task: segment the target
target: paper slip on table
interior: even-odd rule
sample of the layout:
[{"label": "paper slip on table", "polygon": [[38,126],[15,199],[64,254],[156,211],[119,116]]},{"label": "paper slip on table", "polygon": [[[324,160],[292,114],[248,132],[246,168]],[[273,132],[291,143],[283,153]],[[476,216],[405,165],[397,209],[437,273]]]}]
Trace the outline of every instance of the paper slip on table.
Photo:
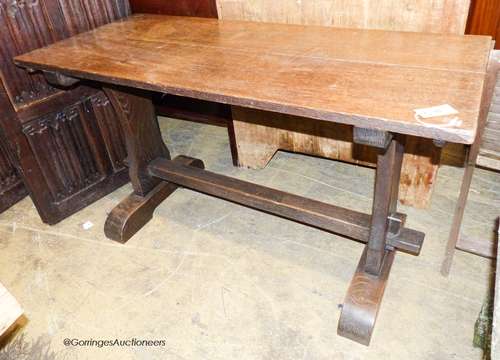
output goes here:
[{"label": "paper slip on table", "polygon": [[[346,296],[338,326],[338,334],[368,346],[396,250],[418,256],[425,234],[405,227],[405,215],[397,211],[397,194],[406,134],[434,139],[437,147],[446,142],[469,144],[474,142],[479,122],[485,115],[489,58],[492,42],[490,37],[445,35],[274,24],[153,15],[136,15],[17,57],[15,63],[32,71],[43,71],[49,81],[60,86],[71,86],[82,79],[100,82],[119,116],[126,138],[130,178],[135,191],[111,212],[106,222],[105,233],[108,238],[121,242],[127,241],[151,219],[154,209],[178,187],[188,188],[335,233],[366,244]],[[372,214],[366,214],[287,193],[205,170],[202,160],[181,156],[170,159],[169,151],[162,140],[154,108],[150,99],[150,90],[304,117],[314,120],[354,125],[354,142],[379,148]]]}]

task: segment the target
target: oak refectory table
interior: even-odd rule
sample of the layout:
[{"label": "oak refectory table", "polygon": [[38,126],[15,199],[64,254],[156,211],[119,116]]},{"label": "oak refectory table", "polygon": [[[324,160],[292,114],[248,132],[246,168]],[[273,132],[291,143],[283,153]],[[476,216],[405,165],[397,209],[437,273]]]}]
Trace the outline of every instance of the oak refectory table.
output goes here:
[{"label": "oak refectory table", "polygon": [[[338,334],[368,345],[396,250],[418,255],[422,246],[424,233],[405,227],[405,215],[397,211],[398,188],[405,134],[434,139],[437,147],[449,142],[472,144],[488,100],[488,65],[492,42],[490,37],[444,35],[272,24],[151,15],[136,15],[15,58],[16,63],[32,71],[43,71],[49,81],[60,86],[71,86],[82,79],[101,82],[121,122],[126,139],[130,177],[134,191],[110,213],[105,226],[106,237],[124,243],[149,221],[155,208],[178,187],[185,187],[322,229],[365,243],[365,248],[347,293],[338,326]],[[328,121],[353,125],[354,142],[379,149],[375,182],[372,214],[366,214],[206,171],[201,160],[182,156],[172,159],[162,139],[150,95],[151,91],[161,92],[305,117],[315,121]]]}]

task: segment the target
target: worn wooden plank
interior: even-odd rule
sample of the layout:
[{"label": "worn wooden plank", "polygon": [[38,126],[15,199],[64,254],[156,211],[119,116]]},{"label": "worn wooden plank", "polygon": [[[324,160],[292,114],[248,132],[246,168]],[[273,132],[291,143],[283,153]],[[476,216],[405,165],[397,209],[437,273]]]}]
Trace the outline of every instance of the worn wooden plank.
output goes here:
[{"label": "worn wooden plank", "polygon": [[487,152],[483,151],[482,150],[477,159],[477,165],[490,169],[493,169],[500,170],[500,155],[495,153],[496,154],[491,154]]},{"label": "worn wooden plank", "polygon": [[497,242],[493,238],[489,239],[485,238],[476,238],[466,235],[462,233],[459,238],[456,247],[457,249],[474,254],[480,256],[488,258],[496,259],[497,255]]},{"label": "worn wooden plank", "polygon": [[[209,19],[140,15],[72,38],[16,58],[19,65],[46,70],[62,70],[68,75],[215,101],[324,120],[462,143],[471,143],[475,135],[486,62],[489,52],[490,38],[379,31],[339,29],[320,27],[223,21]],[[448,126],[451,117],[437,117],[423,121],[415,118],[414,109],[436,105],[448,103],[459,111],[457,126]],[[250,66],[261,71],[249,71]],[[350,46],[354,42],[358,47]]]}]

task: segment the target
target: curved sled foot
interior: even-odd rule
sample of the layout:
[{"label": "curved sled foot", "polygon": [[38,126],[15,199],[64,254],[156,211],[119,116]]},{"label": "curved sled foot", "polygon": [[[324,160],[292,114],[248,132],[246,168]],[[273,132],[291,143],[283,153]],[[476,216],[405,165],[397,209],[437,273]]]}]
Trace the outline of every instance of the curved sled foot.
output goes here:
[{"label": "curved sled foot", "polygon": [[337,330],[338,335],[345,337],[362,344],[368,346],[371,338],[389,274],[394,259],[395,251],[386,251],[383,262],[380,274],[375,276],[365,272],[365,265],[367,248],[365,247],[354,276],[349,287],[344,303]]},{"label": "curved sled foot", "polygon": [[[178,185],[167,182],[161,182],[145,196],[141,196],[134,193],[131,194],[113,209],[107,218],[104,229],[106,237],[121,243],[125,243],[147,223],[152,217],[154,211],[158,205],[178,188]],[[186,165],[194,166],[200,168],[204,168],[204,164],[201,160],[183,156],[178,156],[173,161]]]}]

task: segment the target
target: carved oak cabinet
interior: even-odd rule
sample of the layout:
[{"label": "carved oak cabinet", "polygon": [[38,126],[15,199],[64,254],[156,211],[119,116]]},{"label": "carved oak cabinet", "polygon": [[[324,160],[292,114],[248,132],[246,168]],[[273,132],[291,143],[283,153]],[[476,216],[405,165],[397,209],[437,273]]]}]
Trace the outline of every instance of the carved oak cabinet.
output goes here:
[{"label": "carved oak cabinet", "polygon": [[[0,126],[4,135],[0,140],[0,193],[2,197],[0,211],[4,210],[28,191],[43,221],[51,224],[56,223],[127,182],[129,178],[124,163],[126,153],[122,130],[117,120],[117,116],[105,94],[91,83],[78,86],[66,91],[49,84],[41,73],[29,73],[15,66],[11,58],[15,56],[105,24],[126,16],[130,13],[128,0],[0,0]],[[25,183],[26,189],[22,186],[21,180]]]},{"label": "carved oak cabinet", "polygon": [[5,137],[0,133],[0,212],[2,212],[23,198],[27,195],[27,190],[23,183],[22,179],[14,164],[14,156],[8,147]]}]

